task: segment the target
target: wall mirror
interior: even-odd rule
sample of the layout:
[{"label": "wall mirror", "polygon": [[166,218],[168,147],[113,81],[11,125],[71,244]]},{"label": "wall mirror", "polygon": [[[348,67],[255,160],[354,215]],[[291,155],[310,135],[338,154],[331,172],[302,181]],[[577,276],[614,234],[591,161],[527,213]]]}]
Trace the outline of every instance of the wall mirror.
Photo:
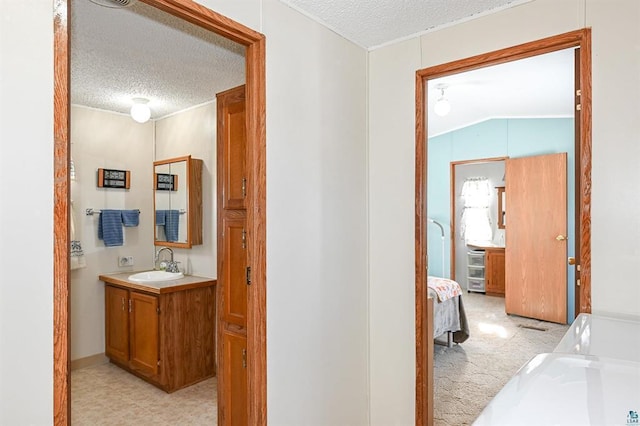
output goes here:
[{"label": "wall mirror", "polygon": [[164,246],[188,248],[202,243],[202,160],[194,159],[190,156],[154,161],[154,208],[155,212],[154,223],[154,245]]},{"label": "wall mirror", "polygon": [[505,186],[496,187],[497,191],[497,195],[498,207],[497,211],[498,217],[497,223],[499,229],[505,229],[506,223],[506,201]]}]

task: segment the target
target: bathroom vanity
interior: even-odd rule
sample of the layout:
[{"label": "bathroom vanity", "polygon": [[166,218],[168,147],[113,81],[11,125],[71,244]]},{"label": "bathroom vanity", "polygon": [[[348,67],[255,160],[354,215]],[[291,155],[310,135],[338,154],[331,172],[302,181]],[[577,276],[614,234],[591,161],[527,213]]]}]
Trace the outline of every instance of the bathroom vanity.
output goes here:
[{"label": "bathroom vanity", "polygon": [[105,354],[113,363],[169,393],[214,376],[216,372],[215,359],[215,279],[189,276],[169,281],[140,283],[129,280],[130,273],[115,273],[98,276],[105,284]]}]

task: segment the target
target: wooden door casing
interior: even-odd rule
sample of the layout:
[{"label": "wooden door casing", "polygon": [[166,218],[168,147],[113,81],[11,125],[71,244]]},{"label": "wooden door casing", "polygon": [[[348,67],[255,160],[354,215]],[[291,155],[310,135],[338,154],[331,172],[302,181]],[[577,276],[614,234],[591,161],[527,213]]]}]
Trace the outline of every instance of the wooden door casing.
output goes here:
[{"label": "wooden door casing", "polygon": [[581,301],[580,312],[591,312],[591,250],[592,126],[592,69],[591,28],[585,28],[494,51],[487,52],[418,70],[415,76],[415,241],[415,299],[416,321],[415,327],[416,345],[416,390],[415,394],[416,414],[416,425],[432,424],[423,408],[425,381],[433,381],[433,371],[427,364],[422,348],[426,345],[422,328],[427,325],[422,322],[423,312],[426,308],[426,290],[427,180],[427,156],[428,124],[425,100],[432,94],[428,83],[435,79],[479,68],[513,61],[568,48],[577,47],[581,52],[576,76],[580,80],[581,100],[581,113],[577,118],[580,128],[580,153],[576,155],[576,169],[580,170],[580,179],[575,190],[580,192],[579,201],[575,208],[580,210],[579,219],[581,271],[580,297]]},{"label": "wooden door casing", "polygon": [[127,363],[129,359],[129,292],[124,289],[107,285],[105,288],[105,352],[107,356],[123,363]]},{"label": "wooden door casing", "polygon": [[[251,330],[248,342],[252,355],[248,363],[250,396],[248,404],[249,422],[253,425],[266,425],[267,396],[266,357],[266,114],[265,62],[266,42],[265,36],[227,17],[197,3],[172,0],[143,0],[147,5],[163,10],[176,18],[194,23],[204,29],[241,44],[245,47],[246,75],[247,92],[249,96],[247,103],[247,123],[248,147],[247,178],[248,184],[247,205],[251,212],[248,217],[250,265],[253,271],[253,281],[249,303],[248,326]],[[55,159],[53,168],[54,186],[54,207],[53,322],[53,423],[57,426],[71,423],[70,375],[69,248],[69,201],[70,103],[69,94],[70,68],[69,64],[70,10],[67,0],[58,0],[52,14],[54,38],[53,73],[54,89],[53,134]]]},{"label": "wooden door casing", "polygon": [[508,224],[506,228],[506,279],[505,308],[507,313],[559,323],[567,323],[567,268],[566,264],[567,244],[567,200],[566,175],[567,153],[561,153],[538,156],[507,159],[505,164]]},{"label": "wooden door casing", "polygon": [[131,302],[130,323],[130,367],[146,375],[154,376],[158,375],[159,348],[158,317],[158,297],[133,291],[130,291],[130,298]]}]

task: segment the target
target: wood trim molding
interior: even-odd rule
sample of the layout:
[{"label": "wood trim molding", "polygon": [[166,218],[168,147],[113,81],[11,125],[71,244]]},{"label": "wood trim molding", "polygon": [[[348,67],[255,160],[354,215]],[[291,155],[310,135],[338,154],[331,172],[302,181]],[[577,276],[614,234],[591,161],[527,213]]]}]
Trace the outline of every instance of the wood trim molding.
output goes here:
[{"label": "wood trim molding", "polygon": [[248,423],[252,425],[267,425],[266,344],[266,193],[266,107],[265,37],[261,37],[248,46],[246,54],[247,68],[246,114],[247,126],[247,168],[248,176],[247,211],[248,237],[248,262],[251,267],[253,282],[248,291],[247,320],[247,352],[253,355],[248,359],[248,388],[249,402]]},{"label": "wood trim molding", "polygon": [[96,366],[105,364],[109,362],[109,360],[104,353],[100,353],[94,355],[74,360],[70,363],[71,367],[71,371],[73,371],[88,367]]},{"label": "wood trim molding", "polygon": [[591,313],[591,201],[592,147],[592,73],[591,28],[583,29],[580,44],[580,73],[581,101],[580,128],[580,170],[581,174],[580,185],[580,197],[579,212],[581,218],[580,223],[580,248],[579,248],[581,267],[580,275],[581,281],[580,294],[575,296],[580,298],[580,309],[577,313]]},{"label": "wood trim molding", "polygon": [[432,374],[423,349],[432,336],[425,336],[423,315],[426,302],[426,232],[427,150],[427,119],[424,101],[427,95],[428,80],[484,67],[526,58],[567,48],[576,47],[581,48],[580,67],[580,85],[582,92],[582,113],[580,117],[581,136],[580,147],[580,205],[575,207],[580,210],[581,221],[580,225],[581,245],[580,249],[581,267],[581,312],[591,312],[591,252],[590,248],[591,236],[591,168],[592,160],[591,137],[592,106],[591,79],[591,29],[585,28],[527,43],[419,70],[416,73],[416,170],[415,205],[416,305],[416,425],[429,424],[430,418],[427,413],[434,407],[425,407],[425,397],[426,381],[433,381]]},{"label": "wood trim molding", "polygon": [[[267,417],[266,352],[266,144],[265,36],[190,0],[140,0],[147,4],[246,46],[247,123],[248,165],[248,250],[253,279],[248,298],[248,347],[251,354],[248,364],[249,399],[248,404],[248,423],[254,425],[265,425]],[[54,421],[55,426],[70,424],[69,349],[69,169],[69,37],[67,20],[70,15],[70,0],[55,0],[56,12],[54,19],[54,123],[55,152],[54,213],[55,218],[54,239]]]},{"label": "wood trim molding", "polygon": [[433,404],[430,404],[428,388],[433,384],[432,369],[429,368],[429,337],[425,335],[432,319],[427,318],[428,312],[427,302],[426,245],[426,230],[427,210],[426,201],[427,175],[426,171],[427,157],[426,120],[424,106],[426,98],[426,91],[422,76],[416,73],[416,91],[415,95],[416,107],[416,152],[415,167],[416,171],[415,182],[415,290],[416,297],[415,314],[416,356],[416,380],[415,389],[416,393],[415,410],[416,426],[433,425],[427,421],[432,418]]},{"label": "wood trim molding", "polygon": [[53,258],[53,353],[54,357],[53,374],[53,403],[54,407],[53,424],[57,426],[66,425],[71,423],[70,382],[70,324],[69,309],[70,305],[69,290],[70,265],[69,214],[70,194],[69,163],[70,159],[69,130],[70,121],[69,116],[69,83],[70,79],[69,32],[67,24],[68,9],[66,0],[55,1],[54,18],[54,153],[54,235]]}]

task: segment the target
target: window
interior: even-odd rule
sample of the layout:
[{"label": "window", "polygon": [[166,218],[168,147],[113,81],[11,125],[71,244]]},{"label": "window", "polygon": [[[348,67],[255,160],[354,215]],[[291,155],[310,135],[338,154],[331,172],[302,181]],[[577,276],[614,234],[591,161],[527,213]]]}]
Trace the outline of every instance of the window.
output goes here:
[{"label": "window", "polygon": [[462,187],[461,196],[463,200],[463,210],[461,222],[461,238],[466,241],[490,241],[492,238],[492,230],[489,212],[491,189],[488,178],[482,177],[474,177],[466,179]]}]

